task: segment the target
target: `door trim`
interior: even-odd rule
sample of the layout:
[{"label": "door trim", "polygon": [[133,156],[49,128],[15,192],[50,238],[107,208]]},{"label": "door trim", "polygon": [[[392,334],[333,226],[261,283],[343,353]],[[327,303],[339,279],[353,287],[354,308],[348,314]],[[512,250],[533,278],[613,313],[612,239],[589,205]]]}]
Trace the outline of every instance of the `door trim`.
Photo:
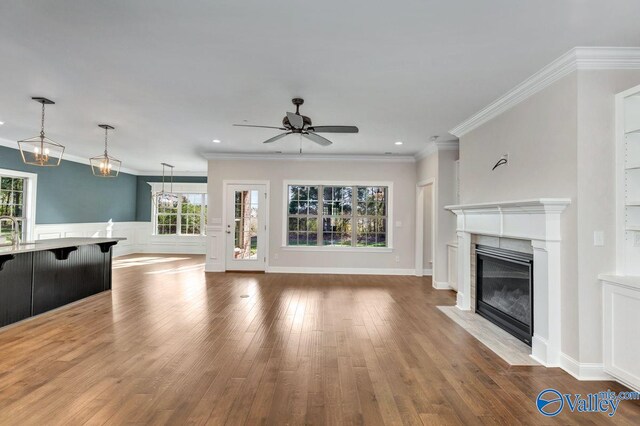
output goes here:
[{"label": "door trim", "polygon": [[[264,185],[266,197],[264,213],[265,217],[264,220],[266,225],[265,236],[265,273],[269,268],[270,226],[270,202],[271,198],[270,189],[270,180],[252,180],[231,179],[222,181],[223,189],[222,223],[223,233],[227,228],[227,215],[228,185]],[[225,234],[224,241],[224,271],[227,271],[227,253],[229,241]]]}]

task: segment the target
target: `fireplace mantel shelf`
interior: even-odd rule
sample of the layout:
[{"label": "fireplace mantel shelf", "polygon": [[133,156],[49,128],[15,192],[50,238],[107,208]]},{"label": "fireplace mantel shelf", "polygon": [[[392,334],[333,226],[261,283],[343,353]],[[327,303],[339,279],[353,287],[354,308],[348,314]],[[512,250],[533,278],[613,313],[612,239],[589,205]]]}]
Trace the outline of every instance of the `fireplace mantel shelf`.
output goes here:
[{"label": "fireplace mantel shelf", "polygon": [[517,209],[527,212],[539,212],[541,207],[547,210],[552,209],[555,211],[563,211],[571,202],[571,198],[539,198],[537,199],[533,199],[497,202],[489,202],[472,204],[450,205],[445,207],[446,210],[457,211],[490,210]]}]

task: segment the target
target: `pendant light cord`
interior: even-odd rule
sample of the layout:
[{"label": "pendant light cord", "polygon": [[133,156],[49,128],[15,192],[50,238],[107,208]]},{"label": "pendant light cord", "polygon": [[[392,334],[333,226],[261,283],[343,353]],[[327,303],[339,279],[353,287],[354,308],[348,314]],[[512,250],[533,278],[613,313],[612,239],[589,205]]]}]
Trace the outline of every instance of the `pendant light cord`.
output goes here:
[{"label": "pendant light cord", "polygon": [[42,102],[42,106],[41,121],[41,130],[40,135],[43,139],[44,137],[44,130],[45,112],[45,104],[46,103]]},{"label": "pendant light cord", "polygon": [[107,141],[108,135],[107,137],[108,132],[108,128],[106,126],[105,129],[105,136],[104,153],[106,158],[108,155],[108,148]]}]

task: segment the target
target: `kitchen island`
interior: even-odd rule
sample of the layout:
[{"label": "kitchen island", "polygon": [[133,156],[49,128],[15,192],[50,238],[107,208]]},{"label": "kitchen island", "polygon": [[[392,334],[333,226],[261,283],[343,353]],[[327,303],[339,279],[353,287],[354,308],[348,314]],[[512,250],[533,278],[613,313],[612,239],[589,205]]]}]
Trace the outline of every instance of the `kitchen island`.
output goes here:
[{"label": "kitchen island", "polygon": [[0,327],[28,318],[95,294],[111,289],[112,263],[112,247],[124,238],[64,238],[60,239],[42,240],[17,246],[8,246],[0,247]]}]

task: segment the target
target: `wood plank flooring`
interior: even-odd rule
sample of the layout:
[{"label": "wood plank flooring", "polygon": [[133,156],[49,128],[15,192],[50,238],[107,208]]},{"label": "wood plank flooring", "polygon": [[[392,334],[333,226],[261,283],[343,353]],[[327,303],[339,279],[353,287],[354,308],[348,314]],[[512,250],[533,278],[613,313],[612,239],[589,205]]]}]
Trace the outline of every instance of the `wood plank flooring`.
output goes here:
[{"label": "wood plank flooring", "polygon": [[386,424],[640,424],[640,404],[624,401],[613,419],[601,414],[575,414],[564,412],[556,418],[545,418],[536,411],[535,398],[542,389],[550,387],[572,394],[624,389],[613,382],[579,382],[561,370],[538,367],[511,367],[438,310],[435,306],[455,303],[453,292],[432,290],[429,278],[404,277],[262,274],[203,274],[203,256],[135,255],[117,259],[112,292],[105,293],[4,329],[0,330],[0,425],[151,424],[364,424],[371,425]]}]

